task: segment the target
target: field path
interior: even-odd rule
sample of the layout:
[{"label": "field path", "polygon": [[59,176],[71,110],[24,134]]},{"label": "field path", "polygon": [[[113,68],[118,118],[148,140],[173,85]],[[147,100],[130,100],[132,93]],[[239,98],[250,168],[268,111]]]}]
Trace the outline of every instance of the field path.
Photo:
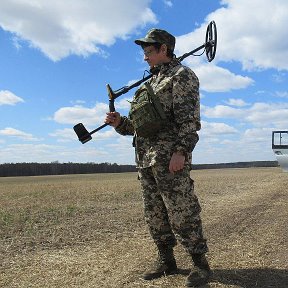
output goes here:
[{"label": "field path", "polygon": [[[181,274],[165,277],[152,281],[145,281],[140,278],[142,272],[154,261],[156,252],[143,219],[142,202],[136,173],[117,174],[71,175],[62,176],[0,178],[0,245],[0,287],[10,288],[43,287],[52,288],[93,287],[97,288],[122,287],[176,288],[185,287],[185,280],[191,264],[188,256],[180,244],[175,247],[175,254]],[[202,206],[202,219],[210,250],[208,256],[214,273],[212,281],[205,287],[245,288],[288,288],[287,246],[288,192],[288,173],[284,173],[278,168],[250,168],[246,169],[196,170],[190,174],[195,181],[195,189]]]}]

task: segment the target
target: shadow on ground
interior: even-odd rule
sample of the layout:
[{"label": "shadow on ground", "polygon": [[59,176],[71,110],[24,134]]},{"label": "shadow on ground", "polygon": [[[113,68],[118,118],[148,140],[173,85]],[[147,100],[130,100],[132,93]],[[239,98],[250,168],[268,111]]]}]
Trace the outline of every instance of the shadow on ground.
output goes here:
[{"label": "shadow on ground", "polygon": [[[211,282],[216,282],[228,285],[236,285],[245,288],[288,288],[288,270],[280,269],[268,269],[270,268],[263,269],[239,269],[223,270],[217,269],[213,270],[213,274]],[[179,269],[179,274],[185,275],[189,274],[190,270],[186,269]]]},{"label": "shadow on ground", "polygon": [[[228,285],[236,285],[245,288],[288,288],[288,270],[282,269],[268,269],[270,268],[263,269],[239,269],[223,270],[217,269],[213,270],[213,276],[210,282],[216,282]],[[180,269],[179,273],[183,275],[189,274],[189,270],[185,269]]]}]

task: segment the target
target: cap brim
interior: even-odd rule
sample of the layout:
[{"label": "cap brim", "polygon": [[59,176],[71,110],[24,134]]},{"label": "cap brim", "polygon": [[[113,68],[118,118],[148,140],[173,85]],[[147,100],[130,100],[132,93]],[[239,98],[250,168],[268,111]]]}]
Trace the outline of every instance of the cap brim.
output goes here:
[{"label": "cap brim", "polygon": [[138,39],[134,41],[137,45],[142,45],[142,43],[156,43],[158,42],[150,38],[140,38],[142,39]]}]

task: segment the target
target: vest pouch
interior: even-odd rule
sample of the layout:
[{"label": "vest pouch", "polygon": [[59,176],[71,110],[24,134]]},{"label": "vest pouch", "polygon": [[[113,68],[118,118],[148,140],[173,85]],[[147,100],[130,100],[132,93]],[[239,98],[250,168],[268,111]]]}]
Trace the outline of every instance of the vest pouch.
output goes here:
[{"label": "vest pouch", "polygon": [[154,93],[150,84],[146,83],[136,92],[134,99],[131,103],[131,108],[129,114],[129,118],[131,119],[132,123],[137,135],[138,136],[146,138],[153,137],[166,123],[166,117],[162,105],[157,97]]}]

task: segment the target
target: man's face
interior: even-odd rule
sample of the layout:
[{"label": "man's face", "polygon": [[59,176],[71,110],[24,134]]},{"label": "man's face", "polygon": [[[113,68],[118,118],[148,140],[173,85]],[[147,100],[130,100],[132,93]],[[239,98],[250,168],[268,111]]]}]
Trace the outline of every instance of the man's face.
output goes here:
[{"label": "man's face", "polygon": [[144,60],[147,62],[150,67],[151,68],[155,66],[163,63],[168,62],[169,58],[167,58],[166,53],[167,49],[166,45],[163,44],[160,48],[159,51],[153,46],[148,46],[143,49],[144,56]]}]

